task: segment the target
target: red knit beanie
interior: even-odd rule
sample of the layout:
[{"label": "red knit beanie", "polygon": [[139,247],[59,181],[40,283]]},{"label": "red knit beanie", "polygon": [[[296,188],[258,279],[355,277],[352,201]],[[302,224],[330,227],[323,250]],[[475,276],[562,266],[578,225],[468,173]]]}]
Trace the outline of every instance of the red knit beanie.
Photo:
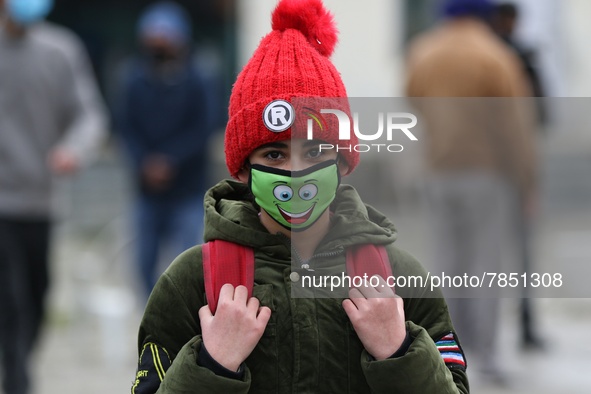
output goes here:
[{"label": "red knit beanie", "polygon": [[[340,102],[346,101],[347,93],[339,73],[329,59],[337,42],[337,32],[332,14],[327,11],[320,0],[281,0],[272,14],[272,32],[264,37],[252,57],[240,73],[230,96],[229,119],[226,129],[225,140],[226,163],[231,175],[235,178],[252,151],[265,144],[297,137],[306,138],[305,127],[295,127],[304,125],[306,120],[303,112],[295,105],[293,117],[297,120],[291,126],[283,130],[271,130],[265,123],[265,109],[276,100],[284,100],[289,104],[296,100],[310,97],[325,98],[343,98]],[[339,142],[338,128],[333,122],[314,133],[314,138],[337,146]],[[349,174],[359,162],[359,153],[342,149],[339,153],[349,166]],[[352,146],[358,143],[354,133],[349,141]],[[329,115],[331,121],[337,117]]]}]

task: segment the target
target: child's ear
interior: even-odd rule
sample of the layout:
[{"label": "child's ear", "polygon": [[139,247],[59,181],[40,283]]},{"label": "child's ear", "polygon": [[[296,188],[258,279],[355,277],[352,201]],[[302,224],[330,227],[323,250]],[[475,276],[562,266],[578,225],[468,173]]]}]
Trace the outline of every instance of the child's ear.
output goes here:
[{"label": "child's ear", "polygon": [[237,177],[239,181],[243,183],[248,184],[250,175],[250,167],[247,165],[249,164],[245,164],[240,170],[237,174]]},{"label": "child's ear", "polygon": [[349,171],[349,166],[345,159],[340,158],[338,161],[338,166],[341,177],[346,176]]}]

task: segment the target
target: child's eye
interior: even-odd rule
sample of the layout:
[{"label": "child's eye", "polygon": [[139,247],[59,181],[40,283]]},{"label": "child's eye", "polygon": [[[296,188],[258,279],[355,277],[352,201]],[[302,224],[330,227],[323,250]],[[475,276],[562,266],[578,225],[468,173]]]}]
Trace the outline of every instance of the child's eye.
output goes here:
[{"label": "child's eye", "polygon": [[270,151],[265,154],[265,158],[273,160],[277,160],[283,158],[283,154],[281,152],[277,151]]},{"label": "child's eye", "polygon": [[307,152],[307,156],[310,158],[317,158],[319,157],[324,153],[318,149],[312,149]]}]

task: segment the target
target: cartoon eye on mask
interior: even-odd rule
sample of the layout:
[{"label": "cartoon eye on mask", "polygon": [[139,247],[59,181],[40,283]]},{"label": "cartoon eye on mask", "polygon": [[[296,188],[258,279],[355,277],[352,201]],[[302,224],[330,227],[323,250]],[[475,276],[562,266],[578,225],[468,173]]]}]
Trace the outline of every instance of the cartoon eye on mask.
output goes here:
[{"label": "cartoon eye on mask", "polygon": [[290,201],[293,196],[293,191],[289,186],[283,185],[281,185],[274,188],[273,193],[275,197],[276,198],[280,201],[285,202]]},{"label": "cartoon eye on mask", "polygon": [[308,184],[303,186],[299,189],[299,196],[304,200],[308,201],[312,199],[317,195],[318,191],[318,189],[316,185],[312,184]]}]

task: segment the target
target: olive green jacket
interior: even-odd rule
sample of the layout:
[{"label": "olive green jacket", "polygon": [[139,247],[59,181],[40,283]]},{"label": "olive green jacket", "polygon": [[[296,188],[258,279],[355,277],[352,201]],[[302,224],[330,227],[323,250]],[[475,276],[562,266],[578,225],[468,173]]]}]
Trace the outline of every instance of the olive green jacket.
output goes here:
[{"label": "olive green jacket", "polygon": [[[453,330],[445,302],[439,294],[428,294],[426,289],[396,289],[397,293],[403,298],[407,327],[413,342],[403,356],[376,362],[364,349],[341,305],[342,298],[296,298],[291,295],[293,281],[290,243],[287,238],[278,234],[270,234],[260,223],[257,210],[251,202],[244,200],[249,191],[245,185],[231,181],[223,181],[206,194],[205,241],[221,239],[249,246],[255,250],[255,267],[253,295],[272,310],[271,318],[259,343],[245,362],[243,380],[221,377],[196,362],[202,343],[198,311],[206,303],[202,265],[201,247],[197,246],[181,254],[160,278],[148,302],[139,332],[139,366],[131,393],[398,393],[437,394],[469,392],[465,369],[462,365],[445,363],[435,343]],[[317,250],[317,255],[325,258],[310,261],[311,267],[321,272],[329,272],[333,267],[345,265],[345,249],[351,245],[372,243],[386,245],[394,275],[426,275],[425,271],[413,257],[393,246],[397,234],[392,224],[376,210],[363,204],[355,190],[349,186],[341,186],[332,207],[331,229]]]}]

